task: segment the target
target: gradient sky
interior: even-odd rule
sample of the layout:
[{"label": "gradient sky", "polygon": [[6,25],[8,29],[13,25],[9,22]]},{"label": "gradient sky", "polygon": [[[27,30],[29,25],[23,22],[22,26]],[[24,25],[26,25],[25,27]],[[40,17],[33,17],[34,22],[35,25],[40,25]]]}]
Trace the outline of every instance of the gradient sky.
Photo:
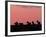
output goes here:
[{"label": "gradient sky", "polygon": [[12,26],[16,21],[20,23],[21,23],[21,22],[25,24],[28,20],[30,22],[34,21],[36,24],[36,22],[38,19],[41,23],[41,17],[42,19],[41,14],[41,6],[25,6],[19,5],[21,6],[17,5],[19,6],[15,5],[10,5],[10,22]]}]

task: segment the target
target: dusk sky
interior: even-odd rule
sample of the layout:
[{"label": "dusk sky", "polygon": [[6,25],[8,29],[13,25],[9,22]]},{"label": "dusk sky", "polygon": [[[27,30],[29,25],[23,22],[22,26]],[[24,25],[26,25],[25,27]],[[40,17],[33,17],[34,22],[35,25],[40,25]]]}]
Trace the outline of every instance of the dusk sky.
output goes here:
[{"label": "dusk sky", "polygon": [[24,25],[27,21],[32,22],[33,20],[36,24],[36,22],[38,19],[41,23],[41,17],[42,19],[41,14],[41,6],[28,6],[24,5],[26,6],[19,5],[21,6],[17,5],[19,6],[15,5],[11,5],[10,8],[10,21],[11,25],[15,25],[14,24],[16,21],[20,23],[24,23]]}]

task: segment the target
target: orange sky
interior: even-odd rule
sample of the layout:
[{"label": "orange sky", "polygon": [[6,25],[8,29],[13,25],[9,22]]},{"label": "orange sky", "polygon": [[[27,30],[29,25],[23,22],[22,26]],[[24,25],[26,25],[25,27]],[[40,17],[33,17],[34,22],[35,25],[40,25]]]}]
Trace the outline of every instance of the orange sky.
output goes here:
[{"label": "orange sky", "polygon": [[10,19],[12,26],[16,21],[19,22],[26,23],[28,20],[29,22],[34,21],[36,24],[36,20],[39,20],[41,23],[41,7],[39,6],[24,6],[26,7],[22,6],[11,5],[10,8]]}]

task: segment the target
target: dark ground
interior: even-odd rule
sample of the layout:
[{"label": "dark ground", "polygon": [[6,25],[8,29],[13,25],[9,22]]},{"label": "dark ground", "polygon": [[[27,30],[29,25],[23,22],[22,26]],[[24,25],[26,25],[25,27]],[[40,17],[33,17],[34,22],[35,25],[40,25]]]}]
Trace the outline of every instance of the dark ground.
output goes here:
[{"label": "dark ground", "polygon": [[25,25],[22,23],[15,22],[14,24],[16,25],[11,25],[11,32],[15,32],[24,31],[37,31],[42,30],[42,29],[41,25],[39,21],[38,20],[36,25],[32,20],[32,25],[31,23],[27,21],[27,24]]}]

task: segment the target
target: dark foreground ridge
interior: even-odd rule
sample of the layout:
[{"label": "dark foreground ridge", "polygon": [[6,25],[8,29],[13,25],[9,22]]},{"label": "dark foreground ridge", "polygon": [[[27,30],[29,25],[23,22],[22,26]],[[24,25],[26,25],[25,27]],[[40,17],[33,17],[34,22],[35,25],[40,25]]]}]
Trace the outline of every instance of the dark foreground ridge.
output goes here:
[{"label": "dark foreground ridge", "polygon": [[32,21],[31,23],[27,21],[27,22],[26,26],[25,24],[16,22],[14,24],[16,25],[11,25],[11,32],[15,32],[24,31],[37,31],[42,30],[41,24],[37,19],[37,24],[36,24]]}]

